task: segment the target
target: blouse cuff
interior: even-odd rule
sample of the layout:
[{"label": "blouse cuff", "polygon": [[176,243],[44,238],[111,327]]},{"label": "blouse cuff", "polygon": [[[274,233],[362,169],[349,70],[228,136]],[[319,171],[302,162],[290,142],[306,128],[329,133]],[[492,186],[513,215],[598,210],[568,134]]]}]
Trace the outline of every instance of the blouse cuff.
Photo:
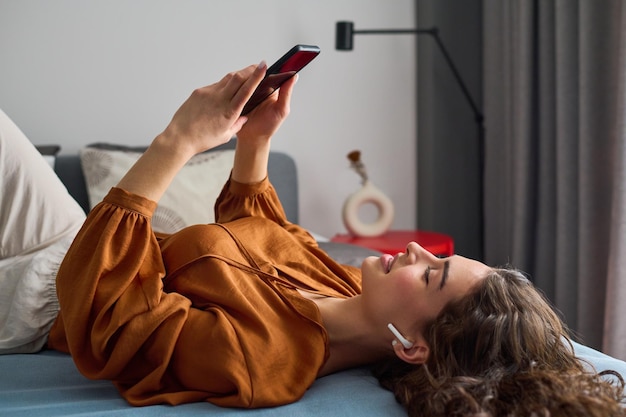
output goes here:
[{"label": "blouse cuff", "polygon": [[103,202],[129,210],[136,212],[148,218],[152,216],[157,206],[156,202],[140,195],[132,193],[120,188],[113,187],[104,198]]},{"label": "blouse cuff", "polygon": [[263,194],[270,188],[270,184],[268,176],[261,181],[256,183],[249,183],[251,184],[237,182],[231,178],[229,180],[229,190],[231,194],[238,195],[252,195]]}]

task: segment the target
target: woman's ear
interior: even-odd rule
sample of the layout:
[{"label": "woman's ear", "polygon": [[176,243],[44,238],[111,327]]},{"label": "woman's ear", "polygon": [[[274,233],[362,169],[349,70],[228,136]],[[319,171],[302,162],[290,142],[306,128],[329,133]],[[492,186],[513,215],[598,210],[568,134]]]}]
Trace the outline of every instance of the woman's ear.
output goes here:
[{"label": "woman's ear", "polygon": [[402,344],[397,342],[393,344],[393,348],[396,356],[405,362],[412,364],[422,364],[426,362],[428,358],[430,351],[427,343],[422,337],[418,337],[413,343],[413,347],[406,349]]}]

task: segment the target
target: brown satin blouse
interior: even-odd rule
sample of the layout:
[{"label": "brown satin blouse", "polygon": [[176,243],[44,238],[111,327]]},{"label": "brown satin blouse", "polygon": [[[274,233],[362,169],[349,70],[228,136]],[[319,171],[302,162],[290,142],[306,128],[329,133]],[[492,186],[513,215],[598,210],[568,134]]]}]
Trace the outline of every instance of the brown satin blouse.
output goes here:
[{"label": "brown satin blouse", "polygon": [[298,400],[314,381],[328,354],[327,337],[317,305],[300,294],[299,290],[330,297],[351,297],[361,292],[360,271],[356,268],[339,265],[318,247],[315,241],[303,228],[288,222],[274,189],[267,179],[257,184],[226,183],[215,205],[216,223],[188,227],[172,235],[154,234],[149,223],[157,203],[114,187],[101,203],[92,210],[64,260],[57,276],[57,289],[61,311],[50,333],[49,347],[70,353],[80,371],[89,378],[112,380],[126,400],[133,405],[206,401],[222,406],[251,408],[280,405]]}]

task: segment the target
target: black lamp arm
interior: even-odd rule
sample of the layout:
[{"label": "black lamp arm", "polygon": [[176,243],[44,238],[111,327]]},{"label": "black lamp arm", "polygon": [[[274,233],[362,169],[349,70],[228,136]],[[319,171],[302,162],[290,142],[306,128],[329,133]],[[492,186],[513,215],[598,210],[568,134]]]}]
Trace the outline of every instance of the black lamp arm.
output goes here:
[{"label": "black lamp arm", "polygon": [[425,34],[433,37],[445,60],[451,70],[454,77],[460,87],[465,98],[472,109],[477,123],[482,127],[484,116],[476,103],[473,99],[456,66],[441,39],[439,35],[439,31],[437,27],[427,28],[405,29],[366,29],[354,30],[352,22],[343,21],[337,22],[336,45],[336,49],[341,50],[352,50],[352,38],[354,34]]},{"label": "black lamp arm", "polygon": [[451,58],[440,37],[439,36],[437,28],[433,28],[430,33],[435,40],[448,64],[464,95],[466,99],[470,105],[475,115],[476,122],[482,125],[484,117],[478,106],[474,101],[466,85],[463,81],[457,68]]},{"label": "black lamp arm", "polygon": [[351,32],[354,34],[430,34],[434,34],[439,31],[437,28],[431,28],[429,29],[376,29],[354,30]]}]

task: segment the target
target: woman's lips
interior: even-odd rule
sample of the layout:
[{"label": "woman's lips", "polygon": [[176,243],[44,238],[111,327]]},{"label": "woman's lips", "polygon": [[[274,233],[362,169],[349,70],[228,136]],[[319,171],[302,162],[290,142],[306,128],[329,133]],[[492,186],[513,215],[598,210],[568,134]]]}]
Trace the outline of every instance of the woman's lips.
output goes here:
[{"label": "woman's lips", "polygon": [[383,269],[387,274],[390,271],[392,262],[394,258],[394,257],[388,254],[384,254],[380,257],[380,261]]}]

